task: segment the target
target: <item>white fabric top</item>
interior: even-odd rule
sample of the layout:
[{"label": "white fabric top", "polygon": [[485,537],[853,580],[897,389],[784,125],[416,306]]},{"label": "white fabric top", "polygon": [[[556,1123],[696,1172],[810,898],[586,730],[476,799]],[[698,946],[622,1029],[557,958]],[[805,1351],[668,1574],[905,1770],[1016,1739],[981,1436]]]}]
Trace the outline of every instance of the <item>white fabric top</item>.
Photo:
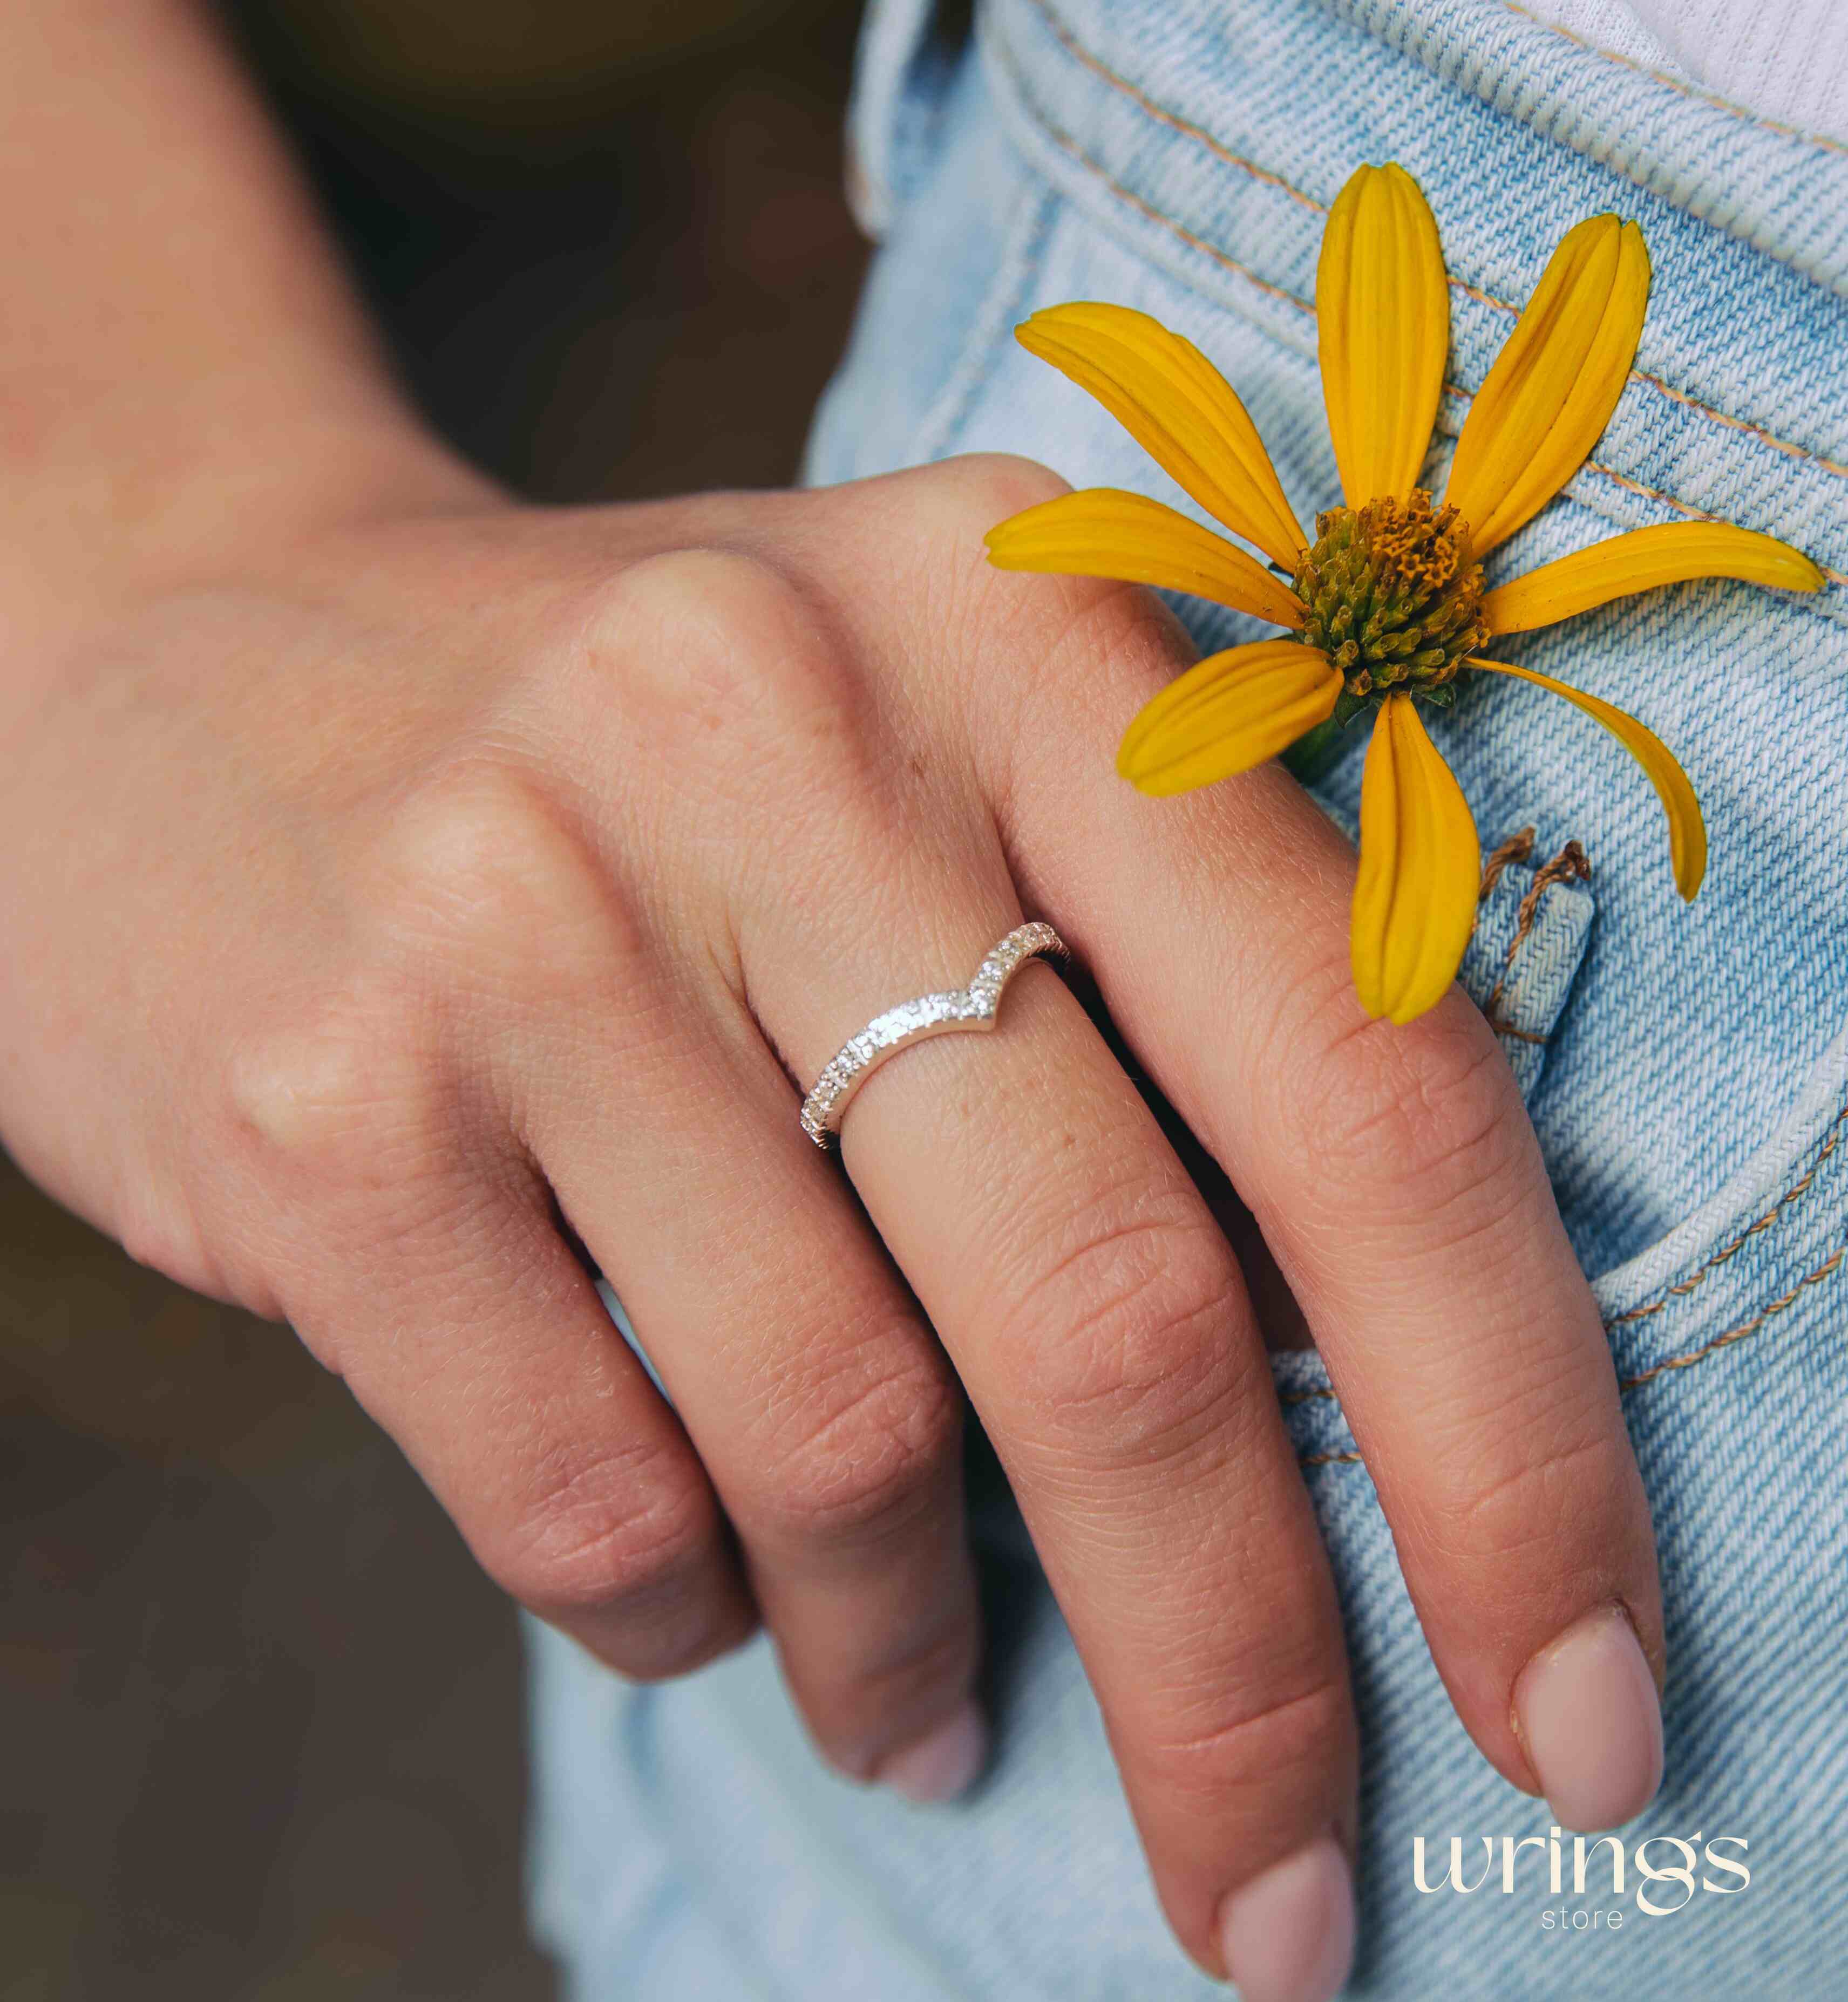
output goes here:
[{"label": "white fabric top", "polygon": [[1521,0],[1522,10],[1593,44],[1649,68],[1669,71],[1769,120],[1848,143],[1848,0]]}]

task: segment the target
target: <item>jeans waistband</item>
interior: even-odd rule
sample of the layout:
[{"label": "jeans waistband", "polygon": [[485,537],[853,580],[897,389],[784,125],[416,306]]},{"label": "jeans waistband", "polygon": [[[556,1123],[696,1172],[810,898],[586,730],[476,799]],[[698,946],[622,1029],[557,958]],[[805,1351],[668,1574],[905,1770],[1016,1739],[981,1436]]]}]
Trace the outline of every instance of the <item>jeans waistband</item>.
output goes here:
[{"label": "jeans waistband", "polygon": [[1357,163],[1396,158],[1417,176],[1433,203],[1452,277],[1453,364],[1439,428],[1452,434],[1554,244],[1584,215],[1613,209],[1642,223],[1655,267],[1649,319],[1631,384],[1576,493],[1621,527],[1711,514],[1779,535],[1806,549],[1831,572],[1832,588],[1811,603],[1823,617],[1848,624],[1848,149],[1785,129],[1560,33],[1502,0],[990,0],[980,16],[980,45],[994,96],[1021,148],[1072,201],[1217,302],[1265,323],[1280,340],[1314,352],[1314,268],[1326,208]]}]

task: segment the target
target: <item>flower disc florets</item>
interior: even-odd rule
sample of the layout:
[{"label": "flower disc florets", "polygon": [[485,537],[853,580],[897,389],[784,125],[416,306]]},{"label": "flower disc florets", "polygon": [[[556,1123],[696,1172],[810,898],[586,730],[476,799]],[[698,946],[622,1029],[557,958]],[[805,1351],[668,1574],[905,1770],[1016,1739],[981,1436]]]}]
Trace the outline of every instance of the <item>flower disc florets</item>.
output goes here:
[{"label": "flower disc florets", "polygon": [[1487,633],[1481,614],[1482,571],[1471,557],[1469,531],[1453,505],[1436,509],[1428,491],[1415,489],[1407,500],[1376,497],[1358,510],[1336,507],[1316,517],[1317,542],[1298,561],[1294,588],[1307,610],[1301,639],[1324,652],[1345,678],[1338,711],[1343,717],[1357,712],[1368,697],[1399,690],[1446,704],[1452,697],[1450,685],[1465,657],[1479,647]]}]

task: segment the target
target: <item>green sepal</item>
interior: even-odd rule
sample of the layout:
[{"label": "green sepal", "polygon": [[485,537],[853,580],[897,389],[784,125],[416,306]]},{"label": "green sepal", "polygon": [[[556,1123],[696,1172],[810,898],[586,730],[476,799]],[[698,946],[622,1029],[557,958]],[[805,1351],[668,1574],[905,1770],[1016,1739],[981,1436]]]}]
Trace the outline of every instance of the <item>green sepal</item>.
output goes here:
[{"label": "green sepal", "polygon": [[1350,749],[1352,741],[1338,716],[1332,716],[1301,735],[1280,754],[1282,763],[1301,783],[1310,786],[1333,770]]}]

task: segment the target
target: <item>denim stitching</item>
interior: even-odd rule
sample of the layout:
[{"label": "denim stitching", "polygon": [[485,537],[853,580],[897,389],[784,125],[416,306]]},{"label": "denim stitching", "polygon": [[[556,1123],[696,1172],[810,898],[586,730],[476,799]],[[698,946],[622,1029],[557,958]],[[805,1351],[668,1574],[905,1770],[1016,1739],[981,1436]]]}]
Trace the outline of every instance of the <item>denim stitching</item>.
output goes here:
[{"label": "denim stitching", "polygon": [[[1031,0],[1054,37],[1074,59],[1152,119],[1202,146],[1215,157],[1320,215],[1327,214],[1326,206],[1277,174],[1231,151],[1204,129],[1159,103],[1083,44],[1046,0]],[[1778,452],[1813,464],[1830,476],[1848,480],[1848,466],[1708,404],[1653,374],[1632,368],[1630,378],[1646,384],[1714,422],[1746,433]],[[1035,106],[1035,114],[1052,136],[1120,195],[1200,248],[1211,250],[1172,218],[1151,208],[1113,180]],[[1520,308],[1447,272],[1451,288],[1499,312],[1518,317]],[[1287,302],[1312,315],[1313,305],[1295,295],[1265,284],[1245,267],[1221,259]],[[1454,393],[1466,396],[1470,393],[1448,383]],[[1502,1],[1517,12],[1512,0]]]},{"label": "denim stitching", "polygon": [[1560,853],[1535,871],[1533,880],[1518,910],[1516,929],[1507,949],[1501,972],[1482,1010],[1485,1018],[1495,1032],[1538,1043],[1546,1041],[1546,1037],[1518,1028],[1499,1019],[1498,1011],[1521,949],[1529,940],[1545,892],[1562,882],[1587,882],[1591,873],[1581,844],[1572,839]]},{"label": "denim stitching", "polygon": [[1256,270],[1207,241],[1117,180],[1029,96],[1013,52],[997,35],[993,41],[1011,71],[1023,103],[1049,137],[1118,198],[1219,265],[1242,277],[1259,291],[1313,319],[1313,303],[1262,277]]},{"label": "denim stitching", "polygon": [[[1053,141],[1126,204],[1266,295],[1313,317],[1313,303],[1266,279],[1120,183],[1043,111],[1025,89],[1011,50],[997,37],[995,43],[1013,73],[1022,101]],[[1204,147],[1215,157],[1315,212],[1326,214],[1325,206],[1279,176],[1231,152],[1207,132],[1155,102],[1086,48],[1044,0],[1032,0],[1056,38],[1071,55],[1154,120]],[[1848,1111],[1846,1104],[1808,1171],[1766,1213],[1657,1300],[1612,1317],[1607,1330],[1658,1312],[1674,1297],[1688,1294],[1753,1236],[1773,1226],[1809,1188],[1821,1167],[1837,1146]],[[1620,1383],[1620,1390],[1633,1390],[1672,1370],[1690,1367],[1748,1337],[1794,1305],[1806,1290],[1838,1276],[1848,1252],[1845,1247],[1748,1321]],[[1848,466],[1772,434],[1762,427],[1707,405],[1651,373],[1633,369],[1631,376],[1714,422],[1745,433],[1782,454],[1815,465],[1831,476],[1848,478]],[[1842,152],[1848,148],[1748,116],[1720,99],[1704,96],[1560,30],[1554,30],[1582,47],[1763,128]],[[1693,519],[1720,520],[1589,458],[1584,468]],[[1358,1451],[1330,1451],[1301,1456],[1303,1467],[1363,1463]],[[1452,286],[1483,304],[1512,315],[1515,306],[1452,276]],[[1338,1401],[1333,1388],[1315,1387],[1279,1396],[1284,1407],[1315,1400]],[[1848,575],[1824,566],[1824,574],[1838,584],[1848,583]],[[1445,391],[1468,401],[1471,392],[1447,381]],[[1510,12],[1526,15],[1514,0],[1502,0]]]},{"label": "denim stitching", "polygon": [[1848,1117],[1848,1103],[1837,1114],[1808,1171],[1779,1198],[1771,1209],[1713,1254],[1688,1278],[1669,1287],[1656,1299],[1620,1313],[1605,1324],[1609,1330],[1661,1312],[1672,1299],[1691,1293],[1719,1266],[1731,1257],[1753,1237],[1773,1227],[1811,1188],[1822,1167],[1839,1144]]},{"label": "denim stitching", "polygon": [[[1791,1308],[1807,1290],[1839,1277],[1848,1259],[1848,1245],[1844,1245],[1784,1293],[1769,1302],[1751,1319],[1714,1337],[1697,1348],[1663,1359],[1647,1370],[1619,1380],[1619,1392],[1630,1393],[1668,1372],[1696,1366],[1723,1350],[1762,1331],[1767,1323]],[[1325,1451],[1299,1457],[1299,1464],[1305,1469],[1329,1464],[1363,1464],[1363,1456],[1357,1451]],[[1289,1404],[1317,1397],[1334,1400],[1336,1394],[1332,1390],[1317,1389],[1286,1394],[1280,1401]]]},{"label": "denim stitching", "polygon": [[1535,840],[1537,829],[1531,825],[1519,830],[1491,853],[1486,863],[1478,897],[1479,905],[1490,896],[1509,865],[1525,865],[1530,860]]},{"label": "denim stitching", "polygon": [[1824,1263],[1795,1284],[1788,1292],[1770,1302],[1753,1318],[1714,1338],[1697,1348],[1667,1358],[1638,1374],[1620,1380],[1619,1389],[1626,1392],[1644,1385],[1667,1372],[1693,1366],[1724,1348],[1760,1330],[1767,1321],[1789,1309],[1806,1289],[1837,1277],[1848,1254],[1848,1246],[1839,1247]]},{"label": "denim stitching", "polygon": [[1751,127],[1835,153],[1848,155],[1848,145],[1819,134],[1760,117],[1728,99],[1694,87],[1665,72],[1656,70],[1614,51],[1606,50],[1556,23],[1541,19],[1514,0],[1501,0],[1506,10],[1592,55],[1642,75],[1689,100],[1709,106]]},{"label": "denim stitching", "polygon": [[1848,479],[1848,465],[1782,438],[1759,426],[1710,406],[1651,372],[1632,368],[1631,378],[1655,386],[1661,393],[1723,427],[1742,431],[1780,454],[1807,462],[1832,476]]},{"label": "denim stitching", "polygon": [[[1621,488],[1656,501],[1689,519],[1734,526],[1725,518],[1694,507],[1596,460],[1588,459],[1584,462],[1584,469],[1598,473]],[[1825,577],[1837,584],[1848,584],[1848,574],[1828,565],[1818,563],[1816,567]],[[1802,604],[1801,609],[1821,616],[1815,605]]]},{"label": "denim stitching", "polygon": [[1046,21],[1050,31],[1068,53],[1115,91],[1128,96],[1143,112],[1185,137],[1199,143],[1221,162],[1235,166],[1259,182],[1273,187],[1316,214],[1326,215],[1326,206],[1278,174],[1231,150],[1206,130],[1159,103],[1090,50],[1045,0],[1033,0],[1033,5]]},{"label": "denim stitching", "polygon": [[[1713,1254],[1687,1278],[1668,1288],[1657,1299],[1616,1316],[1604,1324],[1607,1332],[1661,1311],[1673,1299],[1693,1292],[1714,1271],[1733,1257],[1752,1239],[1776,1226],[1811,1188],[1823,1167],[1848,1131],[1848,1102],[1845,1102],[1830,1125],[1808,1170],[1777,1200],[1769,1209]],[[1317,1399],[1336,1400],[1333,1388],[1317,1387],[1280,1393],[1280,1403],[1287,1406]],[[1766,1312],[1780,1311],[1807,1286],[1829,1275],[1843,1254],[1839,1250],[1832,1260]],[[1685,1362],[1671,1358],[1637,1378],[1627,1379],[1625,1386],[1644,1381],[1665,1368],[1685,1366]],[[1710,1348],[1738,1338],[1736,1331],[1707,1345]]]}]

